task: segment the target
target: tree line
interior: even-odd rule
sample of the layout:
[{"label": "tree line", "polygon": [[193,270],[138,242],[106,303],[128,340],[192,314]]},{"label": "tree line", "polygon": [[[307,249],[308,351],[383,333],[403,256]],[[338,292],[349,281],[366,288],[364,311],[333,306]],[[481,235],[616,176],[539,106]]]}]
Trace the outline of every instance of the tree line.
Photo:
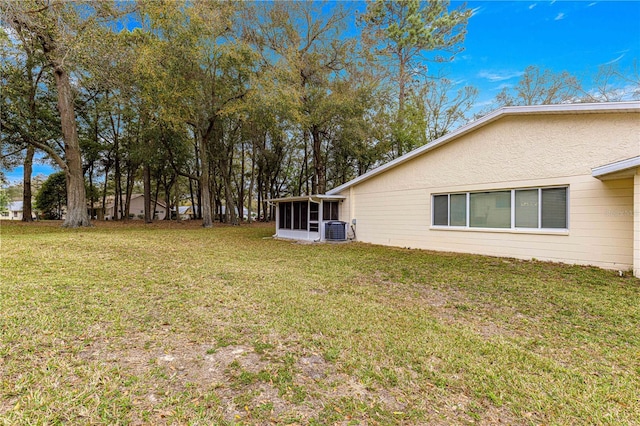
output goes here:
[{"label": "tree line", "polygon": [[[2,0],[1,64],[1,159],[3,168],[24,165],[24,218],[31,220],[31,172],[38,151],[65,172],[67,212],[64,227],[90,226],[87,206],[104,205],[113,198],[115,219],[128,218],[131,196],[140,187],[145,195],[145,221],[152,221],[152,200],[162,198],[175,207],[187,199],[206,228],[212,226],[216,214],[237,225],[245,208],[268,221],[274,213],[266,200],[283,196],[322,193],[434,139],[468,121],[478,93],[476,87],[458,87],[445,76],[432,73],[428,64],[449,61],[462,50],[470,11],[465,5],[453,9],[448,1],[431,2],[375,0],[359,10],[350,10],[348,4],[315,2],[140,1],[134,3],[114,1]],[[517,86],[500,93],[492,106],[579,101],[610,101],[620,97],[621,81],[634,86],[638,98],[638,72],[623,73],[613,67],[603,68],[596,78],[595,88],[585,91],[575,76],[530,66]]]}]

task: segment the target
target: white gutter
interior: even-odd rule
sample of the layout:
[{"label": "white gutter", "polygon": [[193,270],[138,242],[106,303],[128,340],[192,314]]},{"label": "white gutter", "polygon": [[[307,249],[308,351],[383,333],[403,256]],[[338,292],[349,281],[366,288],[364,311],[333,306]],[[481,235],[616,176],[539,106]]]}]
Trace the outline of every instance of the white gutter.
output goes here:
[{"label": "white gutter", "polygon": [[343,200],[347,198],[346,196],[337,195],[333,195],[315,194],[316,195],[286,197],[270,199],[266,200],[266,201],[271,203],[276,202],[283,202],[304,201],[329,200]]},{"label": "white gutter", "polygon": [[598,178],[610,174],[626,170],[637,167],[640,167],[640,156],[637,156],[605,165],[597,167],[592,169],[592,176]]}]

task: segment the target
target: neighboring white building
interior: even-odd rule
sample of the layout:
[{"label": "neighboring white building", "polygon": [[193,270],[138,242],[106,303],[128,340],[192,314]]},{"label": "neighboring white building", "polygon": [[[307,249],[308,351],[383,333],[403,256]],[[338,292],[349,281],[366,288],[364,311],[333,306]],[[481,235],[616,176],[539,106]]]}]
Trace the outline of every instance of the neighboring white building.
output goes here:
[{"label": "neighboring white building", "polygon": [[[503,108],[344,184],[315,199],[340,199],[339,219],[354,227],[357,240],[376,244],[527,259],[537,259],[623,270],[633,269],[636,276],[640,276],[640,102],[550,105]],[[301,234],[282,229],[277,221],[276,236],[286,238],[299,238]],[[274,200],[279,205],[293,202],[297,199]],[[286,212],[278,210],[278,218],[286,218]],[[307,220],[307,233],[312,224]]]},{"label": "neighboring white building", "polygon": [[189,205],[190,206],[178,206],[178,214],[180,219],[183,220],[189,220],[196,217],[195,216],[195,215],[193,207]]},{"label": "neighboring white building", "polygon": [[[144,194],[132,194],[130,203],[129,214],[130,215],[129,219],[144,219]],[[164,220],[166,216],[167,208],[165,203],[159,200],[156,204],[155,213],[153,219],[156,220]],[[114,197],[110,196],[107,201],[105,207],[104,220],[113,220],[114,216]],[[119,207],[122,216],[124,213],[124,204]],[[154,202],[153,199],[151,204],[153,209]]]},{"label": "neighboring white building", "polygon": [[[23,217],[23,201],[14,201],[9,203],[7,211],[0,214],[0,219],[7,220],[14,220],[21,221]],[[36,220],[36,215],[32,211],[32,218]]]}]

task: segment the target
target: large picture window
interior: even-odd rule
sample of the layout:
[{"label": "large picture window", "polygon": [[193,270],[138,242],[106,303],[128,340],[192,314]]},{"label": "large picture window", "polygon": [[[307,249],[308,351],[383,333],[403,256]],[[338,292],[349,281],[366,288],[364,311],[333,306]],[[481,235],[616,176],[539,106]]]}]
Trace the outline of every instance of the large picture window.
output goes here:
[{"label": "large picture window", "polygon": [[495,228],[511,228],[511,191],[495,191],[493,192],[469,193],[469,227]]},{"label": "large picture window", "polygon": [[549,187],[547,188],[533,188],[434,195],[432,205],[432,225],[440,227],[485,228],[494,229],[568,229],[568,187]]}]

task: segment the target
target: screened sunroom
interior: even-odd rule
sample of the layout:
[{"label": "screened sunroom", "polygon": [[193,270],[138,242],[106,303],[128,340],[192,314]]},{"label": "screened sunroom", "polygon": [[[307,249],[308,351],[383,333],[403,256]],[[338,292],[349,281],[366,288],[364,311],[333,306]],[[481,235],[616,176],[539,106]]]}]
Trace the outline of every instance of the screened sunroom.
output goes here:
[{"label": "screened sunroom", "polygon": [[299,240],[314,241],[342,241],[347,239],[347,224],[340,220],[340,205],[346,197],[342,196],[313,195],[273,199],[269,200],[276,206],[276,230],[275,237]]}]

